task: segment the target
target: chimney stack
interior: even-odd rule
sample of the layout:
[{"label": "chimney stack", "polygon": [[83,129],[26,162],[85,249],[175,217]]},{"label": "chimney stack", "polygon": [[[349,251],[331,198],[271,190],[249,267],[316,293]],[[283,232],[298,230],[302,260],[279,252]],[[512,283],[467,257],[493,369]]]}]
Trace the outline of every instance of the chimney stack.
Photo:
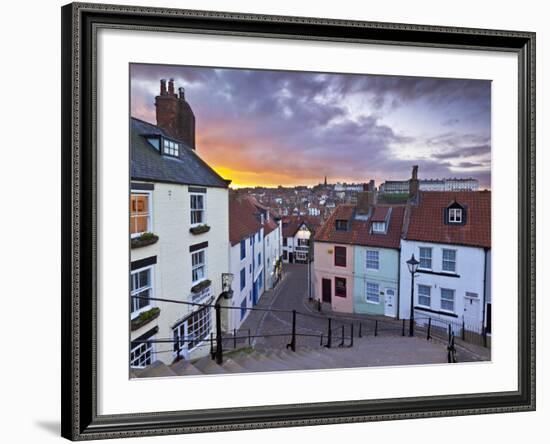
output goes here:
[{"label": "chimney stack", "polygon": [[160,95],[155,97],[156,116],[157,126],[161,128],[168,133],[168,135],[178,141],[182,142],[192,149],[195,149],[195,117],[190,105],[186,102],[184,88],[179,86],[178,90],[179,96],[175,92],[174,80],[172,77],[168,83],[168,91],[166,88],[166,79],[160,79]]},{"label": "chimney stack", "polygon": [[414,165],[412,171],[412,176],[410,180],[409,181],[409,197],[413,199],[417,197],[419,190],[418,169],[418,165]]}]

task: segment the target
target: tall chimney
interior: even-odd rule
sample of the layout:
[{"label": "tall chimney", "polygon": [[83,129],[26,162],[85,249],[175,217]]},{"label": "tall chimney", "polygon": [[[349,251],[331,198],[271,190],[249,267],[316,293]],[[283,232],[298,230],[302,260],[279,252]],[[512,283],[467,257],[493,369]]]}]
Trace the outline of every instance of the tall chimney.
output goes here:
[{"label": "tall chimney", "polygon": [[156,116],[157,126],[161,128],[168,133],[170,137],[182,142],[192,149],[195,149],[195,116],[189,104],[185,100],[183,87],[178,88],[179,96],[174,92],[174,80],[170,79],[168,83],[168,91],[166,91],[166,82],[163,78],[161,81],[161,94],[155,98]]},{"label": "tall chimney", "polygon": [[418,165],[414,165],[412,171],[412,176],[410,180],[409,181],[409,197],[413,199],[417,197],[419,189],[418,170]]},{"label": "tall chimney", "polygon": [[168,83],[168,91],[169,95],[174,95],[174,80],[175,79],[171,78]]}]

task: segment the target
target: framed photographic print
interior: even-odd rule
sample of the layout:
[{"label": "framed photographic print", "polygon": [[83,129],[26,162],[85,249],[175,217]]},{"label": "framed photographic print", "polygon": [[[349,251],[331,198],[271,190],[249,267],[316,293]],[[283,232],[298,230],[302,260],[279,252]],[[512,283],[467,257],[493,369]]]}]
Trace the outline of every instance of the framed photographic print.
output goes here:
[{"label": "framed photographic print", "polygon": [[521,411],[535,409],[535,124],[535,34],[527,32],[457,28],[75,3],[62,7],[62,171],[63,177],[62,436],[75,440]]}]

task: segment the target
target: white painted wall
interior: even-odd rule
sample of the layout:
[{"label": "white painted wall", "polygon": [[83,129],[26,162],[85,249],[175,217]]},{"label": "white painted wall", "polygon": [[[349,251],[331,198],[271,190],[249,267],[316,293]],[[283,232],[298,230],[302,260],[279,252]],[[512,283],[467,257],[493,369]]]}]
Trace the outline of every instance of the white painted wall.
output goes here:
[{"label": "white painted wall", "polygon": [[273,288],[276,279],[275,270],[275,264],[276,262],[282,254],[282,240],[281,233],[282,231],[281,222],[279,222],[277,228],[265,236],[264,266],[265,272],[265,289],[268,290]]},{"label": "white painted wall", "polygon": [[465,313],[465,304],[470,301],[465,301],[466,292],[477,293],[479,301],[477,314],[480,328],[483,317],[483,307],[485,254],[483,248],[479,248],[445,244],[402,240],[401,245],[400,308],[400,318],[410,318],[411,276],[406,261],[410,259],[414,252],[415,259],[419,260],[419,247],[432,247],[432,272],[442,273],[442,249],[456,249],[456,273],[459,277],[448,275],[422,273],[419,269],[415,276],[414,297],[414,304],[418,306],[418,284],[426,285],[431,287],[431,309],[437,311],[441,310],[440,298],[441,288],[451,289],[455,290],[455,317],[442,314],[438,314],[415,310],[415,318],[424,317],[429,317],[442,319],[455,322],[461,322]]},{"label": "white painted wall", "polygon": [[[131,250],[131,261],[157,255],[157,263],[154,267],[154,297],[159,298],[190,302],[192,282],[190,245],[207,241],[206,258],[206,277],[212,281],[210,296],[218,296],[221,292],[221,274],[229,271],[228,190],[219,188],[207,188],[206,197],[206,223],[212,228],[206,233],[196,235],[190,234],[190,194],[186,185],[156,183],[152,192],[153,232],[159,236],[159,241],[153,245]],[[159,329],[157,338],[173,338],[172,325],[199,307],[165,302],[155,302],[161,311],[157,321]],[[155,344],[158,359],[166,363],[172,363],[172,344]],[[208,347],[200,347],[191,352],[189,357],[194,358],[208,353]],[[155,324],[151,322],[132,334],[132,339],[138,336]],[[215,331],[214,315],[212,312],[212,326]],[[209,302],[207,299],[196,302]]]},{"label": "white painted wall", "polygon": [[[241,261],[241,248],[240,243],[230,247],[230,262],[231,272],[234,276],[233,285],[233,298],[229,305],[236,307],[240,307],[244,300],[248,309],[252,304],[252,285],[253,281],[252,272],[252,246],[250,243],[250,238],[244,239],[246,246],[246,257]],[[240,310],[232,309],[229,313],[228,330],[238,329],[250,312],[248,310],[242,319]],[[241,270],[245,268],[245,285],[241,291]]]}]

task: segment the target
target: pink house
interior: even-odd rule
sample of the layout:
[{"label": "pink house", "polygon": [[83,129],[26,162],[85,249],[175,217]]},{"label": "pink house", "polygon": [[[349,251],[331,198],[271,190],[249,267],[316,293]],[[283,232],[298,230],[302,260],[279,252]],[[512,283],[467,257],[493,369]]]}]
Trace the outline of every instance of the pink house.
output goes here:
[{"label": "pink house", "polygon": [[354,263],[354,254],[353,245],[350,245],[348,238],[351,232],[351,225],[353,217],[354,205],[340,205],[334,212],[315,236],[314,251],[314,276],[315,282],[314,286],[316,290],[315,299],[320,300],[325,304],[329,304],[331,309],[335,311],[353,313],[354,309],[354,281],[353,277]]}]

